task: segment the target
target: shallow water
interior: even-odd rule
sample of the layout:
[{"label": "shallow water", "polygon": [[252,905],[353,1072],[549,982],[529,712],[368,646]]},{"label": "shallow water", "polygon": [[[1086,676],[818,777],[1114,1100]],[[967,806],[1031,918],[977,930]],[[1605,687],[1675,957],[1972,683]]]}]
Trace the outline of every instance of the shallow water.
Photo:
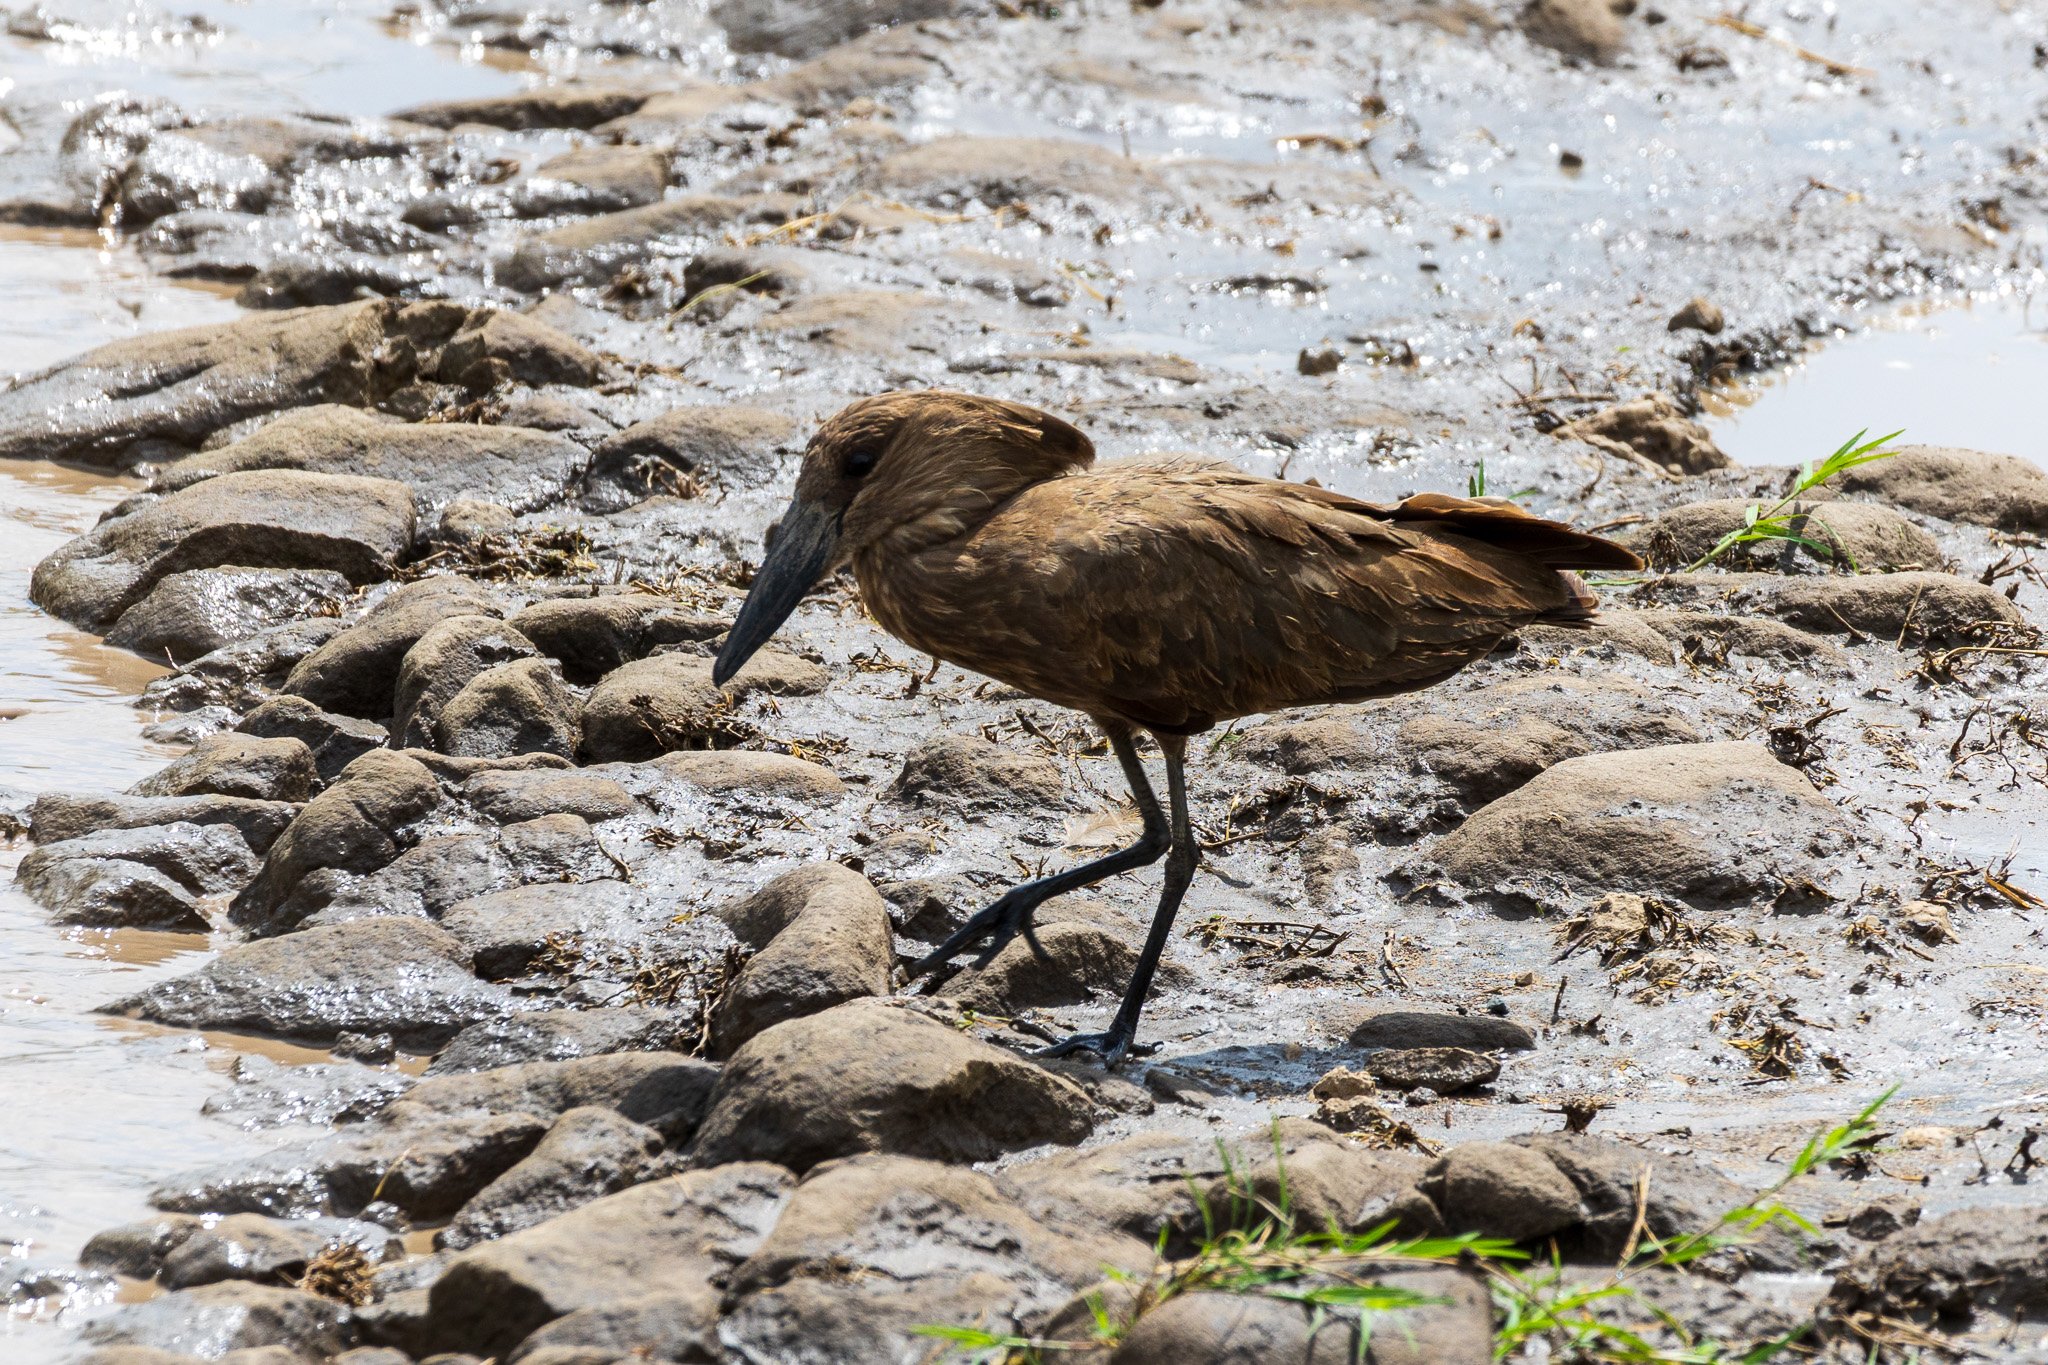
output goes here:
[{"label": "shallow water", "polygon": [[1725,451],[1744,464],[1789,465],[1824,457],[1860,427],[1874,436],[1902,430],[1901,443],[1945,445],[2021,455],[2048,465],[2048,297],[2031,300],[2007,293],[1939,309],[1924,304],[1874,318],[1865,331],[1817,346],[1796,364],[1709,397],[1707,424]]}]

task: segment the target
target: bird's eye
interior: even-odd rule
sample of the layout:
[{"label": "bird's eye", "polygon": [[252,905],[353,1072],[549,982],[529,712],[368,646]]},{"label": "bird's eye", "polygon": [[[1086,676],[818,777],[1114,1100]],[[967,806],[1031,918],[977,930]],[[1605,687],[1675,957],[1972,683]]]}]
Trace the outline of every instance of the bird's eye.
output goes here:
[{"label": "bird's eye", "polygon": [[875,446],[858,447],[849,454],[845,462],[844,471],[848,477],[861,478],[871,472],[878,462],[881,454],[880,448]]}]

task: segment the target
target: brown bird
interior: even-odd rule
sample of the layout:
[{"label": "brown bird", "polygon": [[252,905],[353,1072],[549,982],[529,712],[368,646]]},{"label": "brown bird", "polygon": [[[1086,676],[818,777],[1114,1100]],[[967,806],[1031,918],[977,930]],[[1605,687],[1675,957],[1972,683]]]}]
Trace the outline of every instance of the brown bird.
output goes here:
[{"label": "brown bird", "polygon": [[[1642,567],[1628,550],[1498,502],[1424,493],[1390,508],[1197,460],[1095,463],[1091,441],[1068,422],[1019,404],[956,392],[895,392],[853,403],[826,422],[807,446],[791,503],[714,665],[721,685],[771,636],[818,580],[849,563],[874,618],[910,646],[1093,718],[1115,751],[1144,825],[1131,847],[1013,888],[911,968],[912,977],[935,972],[984,939],[983,965],[1052,897],[1167,857],[1163,890],[1140,961],[1109,1030],[1057,1042],[1044,1055],[1090,1049],[1114,1066],[1128,1050],[1175,912],[1200,860],[1189,818],[1183,764],[1187,737],[1234,718],[1306,705],[1356,701],[1429,687],[1485,655],[1507,634],[1530,623],[1585,626],[1597,601],[1569,569]],[[1163,814],[1133,742],[1138,729],[1155,735],[1164,758],[1169,809]]]}]

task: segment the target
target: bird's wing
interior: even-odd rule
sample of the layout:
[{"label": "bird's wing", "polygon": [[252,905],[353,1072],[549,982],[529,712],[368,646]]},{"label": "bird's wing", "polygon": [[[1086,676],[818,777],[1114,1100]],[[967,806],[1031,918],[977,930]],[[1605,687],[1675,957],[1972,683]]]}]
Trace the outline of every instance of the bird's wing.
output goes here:
[{"label": "bird's wing", "polygon": [[1529,554],[1463,535],[1444,507],[1418,520],[1319,489],[1220,470],[1115,466],[1029,489],[969,540],[956,582],[979,598],[974,614],[999,656],[965,663],[1051,699],[1166,730],[1199,729],[1223,717],[1407,690],[1446,676],[1482,654],[1515,625],[1577,608],[1573,591],[1560,573]]}]

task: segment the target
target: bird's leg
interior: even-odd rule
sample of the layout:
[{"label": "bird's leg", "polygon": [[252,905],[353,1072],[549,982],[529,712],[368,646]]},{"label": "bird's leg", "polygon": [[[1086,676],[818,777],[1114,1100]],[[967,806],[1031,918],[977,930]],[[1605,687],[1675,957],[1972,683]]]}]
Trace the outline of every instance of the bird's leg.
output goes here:
[{"label": "bird's leg", "polygon": [[933,993],[960,970],[950,964],[953,958],[984,939],[989,940],[974,964],[984,968],[1020,931],[1029,934],[1032,914],[1044,902],[1060,894],[1157,861],[1169,846],[1168,824],[1133,744],[1132,732],[1119,724],[1102,724],[1117,757],[1144,824],[1138,840],[1126,848],[1059,873],[1019,884],[973,917],[935,949],[908,969],[910,980],[931,973],[922,991]]},{"label": "bird's leg", "polygon": [[1191,828],[1183,765],[1186,739],[1176,736],[1161,736],[1160,740],[1166,768],[1171,816],[1171,849],[1167,858],[1163,886],[1148,937],[1121,1004],[1108,1030],[1103,1033],[1076,1035],[1044,1048],[1034,1055],[1051,1058],[1086,1049],[1100,1055],[1107,1067],[1114,1068],[1132,1048],[1135,1030],[1179,905],[1200,862],[1200,846]]}]

